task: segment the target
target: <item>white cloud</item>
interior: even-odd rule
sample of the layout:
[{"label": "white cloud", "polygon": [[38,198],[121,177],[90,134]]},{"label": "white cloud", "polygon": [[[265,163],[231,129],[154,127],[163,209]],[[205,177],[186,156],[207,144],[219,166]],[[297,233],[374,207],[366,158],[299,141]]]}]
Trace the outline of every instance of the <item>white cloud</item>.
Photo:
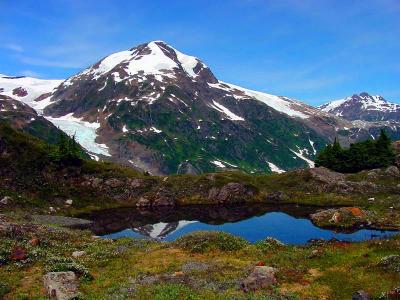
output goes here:
[{"label": "white cloud", "polygon": [[30,70],[23,70],[19,72],[22,76],[32,77],[39,78],[42,76],[38,73],[34,71]]},{"label": "white cloud", "polygon": [[3,48],[14,51],[15,52],[23,52],[23,47],[17,44],[12,43],[8,43],[4,45]]}]

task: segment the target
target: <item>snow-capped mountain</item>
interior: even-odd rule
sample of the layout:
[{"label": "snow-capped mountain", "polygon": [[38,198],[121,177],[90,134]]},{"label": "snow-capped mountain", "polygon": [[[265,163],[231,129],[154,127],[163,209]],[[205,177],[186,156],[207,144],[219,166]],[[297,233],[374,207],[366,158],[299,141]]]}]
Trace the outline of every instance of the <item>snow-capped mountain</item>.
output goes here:
[{"label": "snow-capped mountain", "polygon": [[52,92],[63,80],[48,80],[38,79],[30,77],[13,77],[0,74],[0,95],[8,96],[13,99],[21,101],[27,104],[32,107],[36,110],[40,110],[50,103],[47,101]]},{"label": "snow-capped mountain", "polygon": [[62,83],[53,94],[50,105],[44,110],[46,116],[53,119],[72,117],[81,121],[99,125],[95,142],[107,145],[110,156],[115,160],[156,174],[175,173],[184,165],[190,164],[192,171],[212,171],[218,168],[239,168],[250,172],[276,170],[282,171],[294,168],[312,166],[312,160],[318,148],[324,146],[335,133],[337,128],[342,128],[349,123],[298,101],[291,99],[250,90],[220,81],[200,59],[186,55],[161,41],[154,41],[128,50],[112,54]]},{"label": "snow-capped mountain", "polygon": [[400,105],[386,100],[381,96],[378,95],[374,96],[364,92],[359,94],[355,94],[346,98],[330,102],[319,107],[323,111],[328,112],[348,120],[381,121],[400,121]]},{"label": "snow-capped mountain", "polygon": [[[207,65],[198,58],[184,54],[161,41],[154,41],[127,50],[112,54],[63,82],[57,81],[47,85],[48,94],[41,96],[34,101],[22,93],[18,98],[42,113],[50,121],[70,135],[75,134],[78,142],[96,158],[109,159],[155,174],[211,172],[220,169],[240,169],[249,172],[280,172],[301,167],[312,167],[316,153],[336,136],[344,143],[377,135],[381,126],[392,128],[400,135],[399,128],[390,124],[372,123],[366,121],[355,123],[290,98],[254,91],[218,80]],[[9,87],[2,92],[19,94],[19,89]],[[10,77],[1,80],[15,80]],[[26,92],[33,84],[27,85]]]}]

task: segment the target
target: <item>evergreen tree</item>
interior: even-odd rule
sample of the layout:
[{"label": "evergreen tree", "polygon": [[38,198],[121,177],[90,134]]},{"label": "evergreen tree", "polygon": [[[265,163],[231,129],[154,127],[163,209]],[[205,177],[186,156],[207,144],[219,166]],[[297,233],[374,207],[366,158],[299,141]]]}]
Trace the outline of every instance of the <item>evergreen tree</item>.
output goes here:
[{"label": "evergreen tree", "polygon": [[395,154],[392,148],[391,141],[387,134],[382,130],[379,138],[375,141],[369,140],[353,144],[352,143],[348,149],[343,149],[337,139],[335,138],[333,145],[329,145],[318,154],[315,162],[317,167],[319,166],[323,166],[336,171],[345,173],[350,172],[357,172],[366,169],[370,169],[390,166],[394,161]]}]

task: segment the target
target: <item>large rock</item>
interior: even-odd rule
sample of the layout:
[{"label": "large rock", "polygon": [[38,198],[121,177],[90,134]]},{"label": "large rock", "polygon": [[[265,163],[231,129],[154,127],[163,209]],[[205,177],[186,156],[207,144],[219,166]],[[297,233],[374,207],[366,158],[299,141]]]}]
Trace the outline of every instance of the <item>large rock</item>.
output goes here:
[{"label": "large rock", "polygon": [[326,227],[332,226],[339,227],[349,228],[357,226],[368,223],[368,212],[361,209],[357,207],[343,207],[338,209],[334,208],[325,210],[322,210],[310,215],[311,219],[316,225]]},{"label": "large rock", "polygon": [[143,208],[154,207],[175,206],[176,204],[176,199],[174,194],[168,189],[164,187],[160,187],[155,193],[151,193],[145,196],[140,198],[136,204],[137,207],[145,207]]},{"label": "large rock", "polygon": [[400,171],[398,167],[396,166],[389,166],[384,172],[385,174],[390,176],[399,177],[400,175]]},{"label": "large rock", "polygon": [[273,285],[277,283],[275,276],[275,273],[278,271],[275,268],[266,266],[256,266],[253,270],[249,276],[242,281],[241,286],[242,290],[246,292],[253,291],[267,287]]},{"label": "large rock", "polygon": [[251,187],[238,183],[228,183],[219,189],[215,187],[210,190],[208,196],[209,200],[216,200],[219,204],[232,203],[236,203],[245,202],[246,198],[253,196],[255,193],[255,188]]},{"label": "large rock", "polygon": [[48,296],[53,300],[67,300],[72,299],[78,296],[78,281],[76,275],[72,272],[51,272],[44,275],[43,279],[45,288]]},{"label": "large rock", "polygon": [[318,181],[329,185],[332,184],[336,183],[340,181],[344,181],[345,179],[345,175],[341,173],[335,172],[324,167],[319,167],[317,168],[313,168],[309,170],[310,173],[312,177]]}]

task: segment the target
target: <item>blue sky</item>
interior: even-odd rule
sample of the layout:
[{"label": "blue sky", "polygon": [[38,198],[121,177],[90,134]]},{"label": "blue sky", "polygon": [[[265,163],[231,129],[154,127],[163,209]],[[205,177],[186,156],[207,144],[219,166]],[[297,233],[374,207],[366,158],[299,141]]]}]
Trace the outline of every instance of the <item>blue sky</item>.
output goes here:
[{"label": "blue sky", "polygon": [[274,94],[292,97],[314,105],[364,91],[381,95],[390,100],[400,103],[400,0],[210,0],[194,1],[154,0],[150,1],[122,0],[107,1],[99,0],[0,0],[0,73],[11,75],[29,75],[44,78],[67,78],[112,52],[120,51],[150,40],[163,40],[185,53],[199,57],[208,65],[219,79],[246,87]]}]

